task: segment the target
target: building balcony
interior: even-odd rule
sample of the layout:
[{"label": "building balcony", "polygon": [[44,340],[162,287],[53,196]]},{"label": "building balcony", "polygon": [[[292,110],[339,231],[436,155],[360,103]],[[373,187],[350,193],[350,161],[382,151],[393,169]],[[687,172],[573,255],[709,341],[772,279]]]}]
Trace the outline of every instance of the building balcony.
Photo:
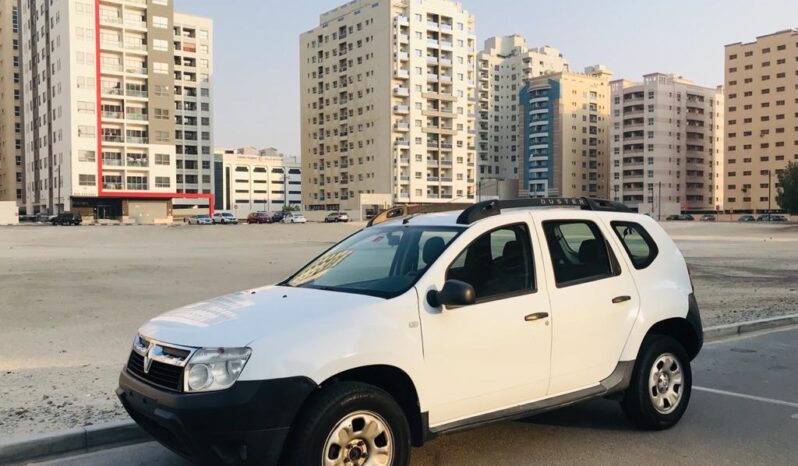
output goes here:
[{"label": "building balcony", "polygon": [[120,144],[125,142],[124,138],[120,135],[103,135],[102,137],[102,141],[108,143],[120,143]]},{"label": "building balcony", "polygon": [[409,79],[409,71],[404,69],[397,69],[399,70],[395,70],[394,74],[395,78],[400,79]]},{"label": "building balcony", "polygon": [[410,92],[409,93],[409,88],[403,86],[399,86],[394,88],[394,95],[406,97],[409,96]]},{"label": "building balcony", "polygon": [[409,113],[409,107],[406,105],[395,105],[393,108],[394,113],[405,114]]},{"label": "building balcony", "polygon": [[398,148],[405,148],[409,149],[410,145],[410,141],[406,140],[399,139],[394,141],[394,146]]},{"label": "building balcony", "polygon": [[410,127],[408,123],[399,122],[394,124],[394,130],[399,131],[409,131],[409,127]]}]

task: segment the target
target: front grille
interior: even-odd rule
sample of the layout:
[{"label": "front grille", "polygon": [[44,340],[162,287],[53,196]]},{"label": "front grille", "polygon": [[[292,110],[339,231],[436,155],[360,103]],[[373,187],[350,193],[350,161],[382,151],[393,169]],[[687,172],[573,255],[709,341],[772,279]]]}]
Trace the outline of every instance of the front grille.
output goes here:
[{"label": "front grille", "polygon": [[182,391],[182,383],[183,367],[167,364],[157,361],[153,361],[147,374],[144,370],[144,357],[135,351],[131,352],[127,366],[128,371],[135,376],[153,385],[176,391]]}]

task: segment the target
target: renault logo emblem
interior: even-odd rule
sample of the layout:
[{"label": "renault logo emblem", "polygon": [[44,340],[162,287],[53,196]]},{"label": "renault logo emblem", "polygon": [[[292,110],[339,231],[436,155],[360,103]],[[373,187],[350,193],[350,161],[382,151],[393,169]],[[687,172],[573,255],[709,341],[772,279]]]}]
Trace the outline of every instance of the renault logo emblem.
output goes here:
[{"label": "renault logo emblem", "polygon": [[151,342],[148,345],[147,350],[144,356],[143,363],[143,370],[145,374],[148,374],[151,367],[153,358],[161,354],[162,352],[161,347]]}]

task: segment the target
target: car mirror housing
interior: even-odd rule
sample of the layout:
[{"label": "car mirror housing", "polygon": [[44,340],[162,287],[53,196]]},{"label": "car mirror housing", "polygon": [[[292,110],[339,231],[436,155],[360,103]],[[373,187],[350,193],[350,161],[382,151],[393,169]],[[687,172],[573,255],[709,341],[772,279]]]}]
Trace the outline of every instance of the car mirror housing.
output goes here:
[{"label": "car mirror housing", "polygon": [[476,294],[472,285],[462,281],[452,279],[445,282],[443,287],[440,291],[430,290],[427,295],[427,301],[432,307],[449,306],[462,306],[473,305],[476,301]]}]

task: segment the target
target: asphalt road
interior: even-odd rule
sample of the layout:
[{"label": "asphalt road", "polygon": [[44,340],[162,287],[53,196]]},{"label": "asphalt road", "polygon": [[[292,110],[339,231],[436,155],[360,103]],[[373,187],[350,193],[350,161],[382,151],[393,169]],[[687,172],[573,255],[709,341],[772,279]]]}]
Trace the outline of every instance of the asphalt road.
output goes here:
[{"label": "asphalt road", "polygon": [[[413,466],[478,466],[550,464],[605,464],[776,465],[794,465],[798,455],[798,327],[707,344],[693,364],[695,386],[689,408],[679,425],[665,432],[640,432],[625,420],[617,403],[609,400],[596,400],[515,422],[508,422],[441,437],[413,452]],[[188,464],[156,443],[144,443],[39,463],[47,465],[152,465],[175,466]]]}]

